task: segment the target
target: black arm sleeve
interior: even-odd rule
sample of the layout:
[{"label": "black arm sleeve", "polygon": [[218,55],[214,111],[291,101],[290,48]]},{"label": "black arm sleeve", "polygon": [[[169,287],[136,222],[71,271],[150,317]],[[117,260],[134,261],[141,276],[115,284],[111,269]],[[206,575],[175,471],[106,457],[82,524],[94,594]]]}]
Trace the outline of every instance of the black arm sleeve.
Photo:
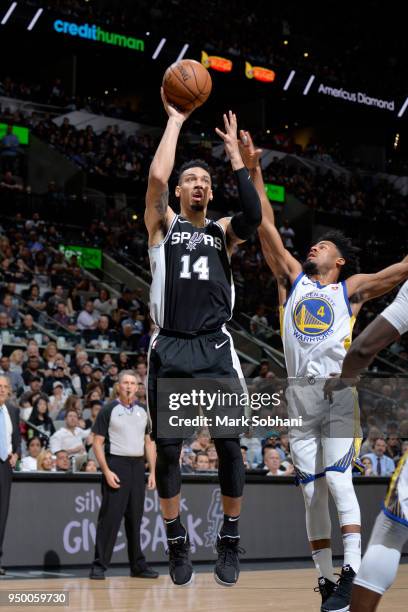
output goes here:
[{"label": "black arm sleeve", "polygon": [[242,211],[233,216],[231,220],[231,226],[236,236],[242,240],[248,239],[256,230],[262,221],[261,204],[260,199],[246,168],[243,168],[234,172],[237,181],[239,196],[242,208]]}]

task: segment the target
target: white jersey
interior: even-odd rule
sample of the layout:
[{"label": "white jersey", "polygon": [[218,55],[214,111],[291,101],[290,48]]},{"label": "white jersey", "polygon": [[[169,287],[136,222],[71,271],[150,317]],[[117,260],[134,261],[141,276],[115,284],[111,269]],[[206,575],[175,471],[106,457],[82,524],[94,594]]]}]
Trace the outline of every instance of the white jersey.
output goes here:
[{"label": "white jersey", "polygon": [[408,331],[408,281],[406,281],[400,290],[396,298],[381,314],[398,332],[401,335]]},{"label": "white jersey", "polygon": [[324,378],[333,373],[340,373],[343,361],[350,344],[354,320],[347,294],[347,290],[344,282],[322,285],[318,282],[301,273],[294,282],[286,302],[281,311],[281,329],[288,377],[311,377]]}]

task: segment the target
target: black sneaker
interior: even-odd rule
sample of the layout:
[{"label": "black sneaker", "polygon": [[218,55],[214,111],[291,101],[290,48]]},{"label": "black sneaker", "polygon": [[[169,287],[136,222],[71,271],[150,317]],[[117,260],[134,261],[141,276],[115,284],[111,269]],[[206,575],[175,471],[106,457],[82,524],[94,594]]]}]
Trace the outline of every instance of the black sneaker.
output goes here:
[{"label": "black sneaker", "polygon": [[172,540],[168,540],[169,570],[170,576],[174,584],[178,586],[185,586],[191,583],[193,579],[193,568],[190,557],[190,542],[187,534],[183,537]]},{"label": "black sneaker", "polygon": [[147,565],[144,565],[146,566],[131,569],[130,571],[130,575],[131,577],[147,579],[155,579],[159,577],[159,573]]},{"label": "black sneaker", "polygon": [[314,588],[314,592],[320,592],[322,600],[322,606],[332,594],[335,587],[336,587],[336,583],[335,583],[324,577],[319,577],[318,582],[318,586]]},{"label": "black sneaker", "polygon": [[233,586],[238,580],[240,571],[239,564],[239,553],[246,552],[239,547],[240,538],[234,538],[227,536],[221,537],[218,534],[216,547],[218,556],[214,571],[214,576],[217,583],[224,586]]},{"label": "black sneaker", "polygon": [[99,567],[92,566],[89,574],[89,578],[93,580],[105,580],[105,573],[103,569]]},{"label": "black sneaker", "polygon": [[346,565],[342,569],[340,577],[334,589],[332,594],[321,607],[322,612],[348,612],[350,607],[353,582],[356,575],[350,565]]}]

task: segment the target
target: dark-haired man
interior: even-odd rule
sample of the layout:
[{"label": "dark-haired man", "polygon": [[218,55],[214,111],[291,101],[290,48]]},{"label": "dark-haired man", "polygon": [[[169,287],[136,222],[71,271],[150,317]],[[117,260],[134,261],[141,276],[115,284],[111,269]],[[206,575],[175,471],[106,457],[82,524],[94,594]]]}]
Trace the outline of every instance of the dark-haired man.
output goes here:
[{"label": "dark-haired man", "polygon": [[[324,380],[331,375],[340,373],[343,360],[351,340],[352,329],[356,316],[365,302],[388,292],[408,277],[408,258],[375,274],[351,274],[357,258],[352,244],[341,232],[332,231],[321,237],[311,248],[303,265],[285,248],[275,223],[273,210],[266,196],[260,163],[261,150],[255,148],[249,133],[241,131],[241,152],[261,199],[262,207],[262,224],[258,231],[264,256],[277,281],[281,311],[281,329],[289,384],[287,393],[289,417],[303,415],[303,427],[290,429],[290,448],[298,482],[302,485],[306,511],[306,525],[314,562],[319,573],[319,588],[322,598],[322,612],[348,611],[350,602],[352,582],[360,566],[361,560],[360,512],[352,481],[352,464],[357,457],[360,444],[359,427],[352,416],[344,420],[344,410],[349,408],[351,416],[357,411],[352,389],[345,389],[338,405],[330,405],[323,395]],[[331,528],[328,501],[329,490],[337,507],[344,545],[344,561],[340,579],[336,585],[333,570],[331,546]]]},{"label": "dark-haired man", "polygon": [[[230,261],[233,247],[254,234],[261,220],[261,211],[259,199],[242,161],[238,146],[236,117],[231,111],[224,118],[225,132],[216,130],[223,141],[237,181],[242,211],[231,218],[221,218],[217,223],[206,218],[207,207],[213,197],[210,169],[202,160],[194,160],[183,165],[179,174],[175,195],[180,201],[181,214],[177,215],[170,207],[168,183],[174,165],[176,148],[181,127],[190,114],[179,111],[170,105],[162,92],[163,105],[168,115],[167,126],[150,167],[146,204],[145,220],[149,235],[149,252],[152,272],[151,299],[151,316],[157,328],[151,339],[149,357],[148,401],[153,430],[152,434],[157,443],[156,481],[168,537],[171,578],[176,585],[188,585],[193,576],[188,535],[180,520],[180,489],[181,485],[180,458],[182,439],[157,437],[157,378],[230,378],[238,382],[244,378],[229,334],[224,325],[231,317],[234,304],[234,292]],[[217,540],[218,558],[215,569],[215,579],[221,584],[229,586],[236,583],[239,573],[239,538],[238,525],[245,474],[238,437],[215,439],[219,461],[219,473],[224,513],[224,522]]]}]

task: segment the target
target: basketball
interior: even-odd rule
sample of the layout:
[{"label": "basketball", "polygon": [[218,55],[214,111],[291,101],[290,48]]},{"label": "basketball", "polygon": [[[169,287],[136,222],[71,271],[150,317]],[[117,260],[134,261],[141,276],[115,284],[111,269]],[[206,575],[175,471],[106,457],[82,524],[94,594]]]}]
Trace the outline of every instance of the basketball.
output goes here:
[{"label": "basketball", "polygon": [[202,105],[208,98],[211,92],[212,86],[212,82],[211,77],[208,71],[202,64],[197,61],[189,59],[184,59],[168,67],[163,77],[163,86],[164,92],[168,101],[182,111],[190,111]]}]

